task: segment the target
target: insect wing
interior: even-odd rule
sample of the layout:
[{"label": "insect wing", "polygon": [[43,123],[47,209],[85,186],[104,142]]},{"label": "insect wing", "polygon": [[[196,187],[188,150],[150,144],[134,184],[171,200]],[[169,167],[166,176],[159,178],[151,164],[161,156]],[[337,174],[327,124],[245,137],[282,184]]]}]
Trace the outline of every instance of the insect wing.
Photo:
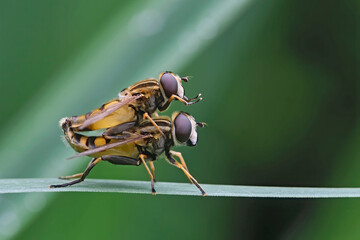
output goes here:
[{"label": "insect wing", "polygon": [[79,157],[86,156],[104,151],[115,147],[129,143],[134,142],[138,140],[145,139],[153,136],[151,135],[134,135],[124,140],[115,142],[114,143],[110,143],[96,148],[90,149],[75,155],[66,159],[67,160],[68,160]]},{"label": "insect wing", "polygon": [[100,120],[114,112],[124,106],[129,104],[138,99],[142,97],[143,95],[139,94],[141,95],[130,96],[122,98],[118,103],[112,104],[112,105],[97,113],[92,116],[84,121],[84,122],[79,128],[79,130],[83,130],[87,127]]},{"label": "insect wing", "polygon": [[123,123],[116,126],[110,128],[106,130],[103,134],[105,136],[111,138],[111,136],[122,134],[125,131],[135,126],[136,125],[136,121],[132,121],[124,123]]}]

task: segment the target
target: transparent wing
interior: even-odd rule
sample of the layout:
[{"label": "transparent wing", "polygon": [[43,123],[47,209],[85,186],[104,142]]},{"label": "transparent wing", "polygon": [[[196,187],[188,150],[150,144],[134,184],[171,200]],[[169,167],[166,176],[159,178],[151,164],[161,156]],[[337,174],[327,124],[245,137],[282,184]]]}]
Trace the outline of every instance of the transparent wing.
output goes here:
[{"label": "transparent wing", "polygon": [[128,122],[120,124],[116,126],[110,128],[106,130],[103,134],[105,136],[109,138],[111,138],[111,136],[115,136],[121,134],[125,131],[135,126],[136,125],[136,121],[130,121],[132,122]]},{"label": "transparent wing", "polygon": [[126,105],[127,105],[138,99],[142,97],[144,95],[139,94],[139,95],[132,96],[128,96],[123,98],[117,103],[110,105],[112,106],[107,107],[99,112],[94,114],[94,115],[85,120],[83,124],[79,127],[79,130],[83,130],[87,127],[100,120],[109,115],[115,111]]},{"label": "transparent wing", "polygon": [[133,135],[128,138],[123,140],[120,140],[116,142],[107,144],[102,146],[84,151],[66,159],[67,160],[79,157],[86,156],[104,151],[115,147],[129,143],[134,142],[138,140],[144,139],[152,137],[152,135]]}]

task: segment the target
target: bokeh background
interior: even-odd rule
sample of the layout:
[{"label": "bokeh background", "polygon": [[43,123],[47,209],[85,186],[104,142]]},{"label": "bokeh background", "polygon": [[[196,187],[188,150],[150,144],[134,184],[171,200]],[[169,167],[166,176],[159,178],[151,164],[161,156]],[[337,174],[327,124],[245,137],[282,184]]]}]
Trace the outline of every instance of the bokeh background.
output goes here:
[{"label": "bokeh background", "polygon": [[[113,98],[120,90],[141,79],[158,76],[161,71],[171,70],[182,76],[194,76],[185,86],[187,95],[191,97],[201,92],[204,98],[201,103],[188,107],[176,102],[164,114],[170,115],[173,110],[185,110],[193,114],[197,120],[207,122],[209,126],[199,130],[200,140],[196,148],[180,148],[192,173],[200,183],[278,186],[360,187],[359,68],[359,4],[355,1],[286,1],[229,0],[219,1],[163,0],[51,1],[34,0],[30,1],[1,1],[0,6],[0,129],[3,136],[0,140],[0,178],[55,177],[80,171],[87,165],[88,158],[63,161],[74,153],[62,143],[60,130],[57,123],[61,117],[82,114]],[[358,239],[360,231],[359,227],[360,199],[262,199],[135,195],[131,194],[82,193],[34,194],[0,195],[0,239],[247,239]],[[149,180],[144,168],[117,166],[104,163],[96,167],[90,174],[90,178]],[[160,159],[156,163],[158,181],[188,181],[179,170]]]}]

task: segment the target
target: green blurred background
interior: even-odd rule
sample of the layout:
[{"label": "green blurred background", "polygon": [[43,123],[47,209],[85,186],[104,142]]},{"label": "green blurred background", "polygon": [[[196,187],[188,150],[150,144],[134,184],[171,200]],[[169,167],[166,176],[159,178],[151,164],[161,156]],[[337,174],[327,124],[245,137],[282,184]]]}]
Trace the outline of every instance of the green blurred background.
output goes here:
[{"label": "green blurred background", "polygon": [[[180,148],[191,171],[200,183],[278,186],[360,187],[359,70],[359,4],[355,1],[288,1],[284,0],[264,1],[249,0],[199,1],[184,0],[90,1],[9,1],[0,1],[0,76],[1,102],[0,177],[55,177],[80,171],[87,165],[88,159],[62,160],[74,153],[60,140],[61,132],[56,122],[62,117],[82,114],[113,98],[120,90],[141,79],[158,76],[161,71],[171,70],[182,76],[194,76],[185,86],[187,96],[192,97],[201,91],[205,99],[200,103],[186,108],[178,102],[163,114],[171,115],[173,110],[186,110],[199,120],[207,122],[209,126],[199,130],[199,145],[194,148]],[[356,226],[359,220],[360,199],[317,200],[261,199],[136,195],[130,194],[80,193],[36,194],[0,195],[0,239],[245,239],[359,239],[360,231]],[[144,168],[100,164],[90,173],[90,178],[149,180]],[[160,159],[155,163],[158,181],[188,182],[180,171]]]}]

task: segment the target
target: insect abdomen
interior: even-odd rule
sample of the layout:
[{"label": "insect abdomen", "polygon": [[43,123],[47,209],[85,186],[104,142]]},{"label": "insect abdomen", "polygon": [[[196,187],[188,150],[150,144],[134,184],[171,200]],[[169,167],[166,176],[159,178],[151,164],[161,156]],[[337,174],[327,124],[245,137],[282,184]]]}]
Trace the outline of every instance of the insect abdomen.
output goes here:
[{"label": "insect abdomen", "polygon": [[[87,136],[77,133],[70,127],[69,128],[70,123],[70,119],[63,119],[61,125],[65,134],[65,138],[72,148],[78,152],[82,152],[87,150],[96,148],[102,146],[106,144],[115,142],[117,140],[108,139],[104,137],[100,136]],[[138,150],[134,142],[122,145],[88,156],[94,157],[98,157],[108,155],[115,155],[124,156],[137,159],[139,154]]]},{"label": "insect abdomen", "polygon": [[[136,120],[135,110],[129,106],[124,106],[105,117],[90,125],[81,131],[90,131],[95,130],[112,127],[121,123]],[[74,116],[70,118],[71,123],[71,127],[76,131],[80,130],[78,129],[84,122],[86,120],[113,104],[118,103],[119,99],[114,99],[104,104],[100,107],[86,114],[78,116]]]}]

